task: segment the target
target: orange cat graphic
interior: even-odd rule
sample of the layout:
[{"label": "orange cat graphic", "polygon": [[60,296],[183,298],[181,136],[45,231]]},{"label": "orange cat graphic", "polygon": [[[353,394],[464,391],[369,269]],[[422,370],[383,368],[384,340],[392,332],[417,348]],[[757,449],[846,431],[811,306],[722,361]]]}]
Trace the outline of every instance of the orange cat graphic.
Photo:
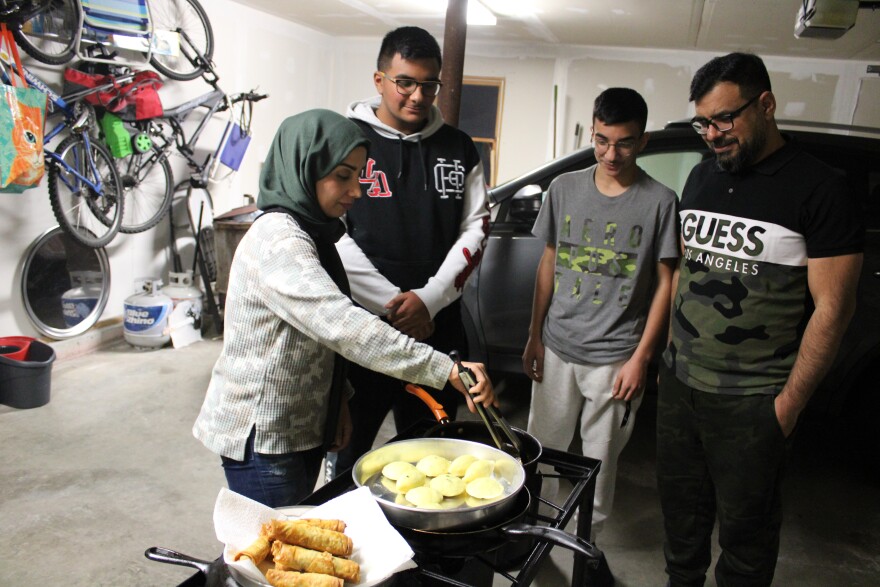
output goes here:
[{"label": "orange cat graphic", "polygon": [[43,155],[43,120],[41,108],[30,106],[20,103],[15,103],[11,93],[7,91],[6,98],[10,111],[20,116],[12,128],[12,141],[16,151],[14,158],[10,165],[5,179],[19,185],[28,186],[38,184],[44,172]]}]

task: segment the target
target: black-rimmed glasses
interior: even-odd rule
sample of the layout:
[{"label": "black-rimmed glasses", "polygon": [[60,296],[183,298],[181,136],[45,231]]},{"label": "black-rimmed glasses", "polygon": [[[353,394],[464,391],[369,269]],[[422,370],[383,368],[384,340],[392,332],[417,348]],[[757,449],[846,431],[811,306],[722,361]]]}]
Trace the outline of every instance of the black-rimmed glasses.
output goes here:
[{"label": "black-rimmed glasses", "polygon": [[619,154],[626,156],[632,154],[638,143],[638,139],[627,139],[612,143],[605,136],[593,134],[593,142],[595,146],[595,150],[603,152],[606,151],[613,146]]},{"label": "black-rimmed glasses", "polygon": [[421,87],[422,95],[429,97],[433,97],[437,96],[442,85],[440,81],[430,81],[420,82],[413,79],[405,78],[393,78],[380,71],[379,74],[385,79],[394,83],[399,94],[404,95],[410,95],[414,93],[418,87]]},{"label": "black-rimmed glasses", "polygon": [[715,127],[717,131],[724,133],[730,131],[734,126],[734,120],[757,99],[762,94],[758,94],[737,109],[729,113],[721,114],[711,118],[697,117],[692,118],[691,125],[698,134],[703,135],[707,135],[710,125]]}]

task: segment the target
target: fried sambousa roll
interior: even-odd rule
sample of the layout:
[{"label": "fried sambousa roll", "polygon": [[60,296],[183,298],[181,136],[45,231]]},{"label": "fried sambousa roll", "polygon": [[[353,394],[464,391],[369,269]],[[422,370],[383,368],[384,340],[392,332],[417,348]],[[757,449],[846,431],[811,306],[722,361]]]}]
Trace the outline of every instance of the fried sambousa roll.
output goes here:
[{"label": "fried sambousa roll", "polygon": [[266,558],[270,551],[270,542],[267,537],[262,535],[245,549],[239,552],[234,555],[234,560],[237,561],[244,557],[247,557],[251,559],[255,565],[259,565]]},{"label": "fried sambousa roll", "polygon": [[280,541],[275,541],[272,545],[272,555],[277,567],[281,564],[284,569],[314,573],[321,573],[331,575],[353,583],[358,583],[360,567],[355,561],[332,556],[329,552],[321,552],[297,546],[286,544]]},{"label": "fried sambousa roll", "polygon": [[310,524],[324,529],[331,530],[342,533],[345,532],[346,524],[344,521],[336,519],[301,518],[295,521],[297,521]]},{"label": "fried sambousa roll", "polygon": [[273,540],[280,540],[289,544],[320,551],[326,551],[334,555],[346,557],[351,555],[353,548],[352,540],[344,534],[297,521],[285,521],[276,519],[269,522],[269,538]]},{"label": "fried sambousa roll", "polygon": [[338,578],[327,575],[314,573],[302,573],[290,571],[281,571],[274,569],[269,569],[266,573],[266,577],[270,585],[274,587],[343,587],[343,580]]}]

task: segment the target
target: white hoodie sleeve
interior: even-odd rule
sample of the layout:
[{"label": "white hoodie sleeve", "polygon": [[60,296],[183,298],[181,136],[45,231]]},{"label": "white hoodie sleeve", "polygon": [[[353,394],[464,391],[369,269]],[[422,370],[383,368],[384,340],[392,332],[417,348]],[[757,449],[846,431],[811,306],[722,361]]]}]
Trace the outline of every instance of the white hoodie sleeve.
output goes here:
[{"label": "white hoodie sleeve", "polygon": [[436,274],[421,288],[412,290],[420,298],[427,308],[432,319],[441,310],[460,297],[465,281],[481,260],[487,237],[489,214],[487,194],[482,163],[478,163],[468,174],[465,181],[463,218],[460,224],[458,239],[450,249]]},{"label": "white hoodie sleeve", "polygon": [[345,269],[354,301],[369,311],[380,316],[386,314],[385,304],[400,293],[400,289],[392,283],[379,272],[355,241],[346,232],[335,245]]}]

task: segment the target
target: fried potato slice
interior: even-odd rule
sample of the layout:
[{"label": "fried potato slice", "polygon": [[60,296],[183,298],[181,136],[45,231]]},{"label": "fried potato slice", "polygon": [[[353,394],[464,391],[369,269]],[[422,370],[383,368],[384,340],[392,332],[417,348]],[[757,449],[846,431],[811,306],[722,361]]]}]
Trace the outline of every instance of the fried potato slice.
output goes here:
[{"label": "fried potato slice", "polygon": [[398,480],[405,474],[415,469],[414,465],[408,462],[402,461],[393,461],[384,466],[381,473],[386,477],[394,481]]},{"label": "fried potato slice", "polygon": [[433,505],[438,507],[443,498],[443,497],[438,491],[426,486],[422,486],[411,489],[406,493],[406,499],[414,504],[418,507],[424,508]]},{"label": "fried potato slice", "polygon": [[504,489],[500,482],[491,477],[480,477],[466,484],[466,491],[468,495],[480,499],[493,499],[503,495]]},{"label": "fried potato slice", "polygon": [[406,493],[410,490],[419,486],[423,486],[426,480],[426,475],[411,465],[413,470],[406,472],[397,479],[396,484],[397,491],[400,493]]},{"label": "fried potato slice", "polygon": [[383,487],[389,491],[396,494],[399,493],[396,481],[384,476],[382,476],[380,481]]},{"label": "fried potato slice", "polygon": [[472,496],[468,495],[465,501],[465,505],[469,507],[475,507],[484,506],[492,503],[496,501],[501,498],[488,499],[484,499],[476,498]]},{"label": "fried potato slice", "polygon": [[469,465],[463,477],[463,482],[468,483],[482,477],[489,477],[492,475],[494,468],[494,461],[479,459]]},{"label": "fried potato slice", "polygon": [[477,460],[477,457],[469,454],[465,454],[457,457],[452,461],[447,472],[452,475],[459,477],[463,477],[471,464]]},{"label": "fried potato slice", "polygon": [[421,459],[415,466],[419,470],[429,477],[435,477],[447,473],[450,465],[450,461],[442,456],[436,455],[428,455]]},{"label": "fried potato slice", "polygon": [[430,483],[430,487],[437,491],[445,497],[452,497],[461,494],[465,489],[465,482],[459,477],[447,473],[433,478]]},{"label": "fried potato slice", "polygon": [[462,492],[462,494],[451,497],[444,498],[440,505],[440,509],[453,509],[458,507],[464,504],[467,497],[466,493]]}]

